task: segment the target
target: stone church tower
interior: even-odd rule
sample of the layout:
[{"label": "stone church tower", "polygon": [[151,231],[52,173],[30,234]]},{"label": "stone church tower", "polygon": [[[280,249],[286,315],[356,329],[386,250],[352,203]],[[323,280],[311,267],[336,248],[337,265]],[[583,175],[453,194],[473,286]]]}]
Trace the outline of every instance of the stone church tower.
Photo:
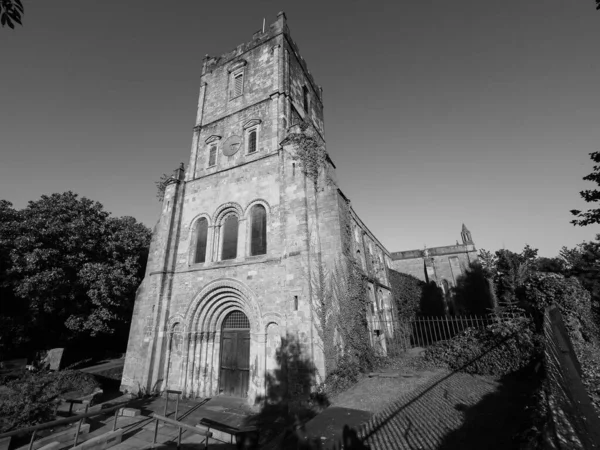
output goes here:
[{"label": "stone church tower", "polygon": [[[283,11],[269,28],[255,33],[251,41],[220,57],[205,57],[202,68],[199,99],[188,170],[179,169],[166,187],[160,219],[154,229],[146,274],[136,298],[121,388],[130,392],[153,388],[182,390],[186,396],[230,395],[247,397],[250,403],[265,392],[266,375],[277,367],[276,350],[283,339],[292,335],[323,378],[325,374],[323,347],[318,334],[309,277],[311,254],[319,254],[327,265],[341,256],[355,254],[372,279],[369,289],[374,302],[373,311],[391,309],[391,296],[386,286],[388,253],[362,223],[336,185],[328,185],[315,194],[283,139],[301,120],[311,125],[317,135],[324,140],[322,89],[316,84],[289,33]],[[329,159],[329,170],[333,175],[335,167]],[[315,229],[319,240],[315,248]]]}]

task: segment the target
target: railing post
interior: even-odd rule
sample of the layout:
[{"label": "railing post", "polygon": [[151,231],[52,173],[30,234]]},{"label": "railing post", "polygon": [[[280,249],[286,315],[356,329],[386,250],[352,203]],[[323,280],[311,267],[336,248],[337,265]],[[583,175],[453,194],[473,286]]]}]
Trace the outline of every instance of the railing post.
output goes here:
[{"label": "railing post", "polygon": [[178,392],[176,402],[175,415],[174,419],[177,420],[178,410],[180,395]]},{"label": "railing post", "polygon": [[32,434],[29,446],[29,450],[32,450],[33,445],[35,438],[37,430],[34,430],[32,433]]},{"label": "railing post", "polygon": [[179,427],[178,436],[177,446],[177,450],[180,450],[181,442],[182,429],[183,428]]},{"label": "railing post", "polygon": [[117,430],[116,429],[117,424],[117,420],[119,413],[120,410],[118,408],[115,412],[115,415],[113,425],[113,431]]},{"label": "railing post", "polygon": [[430,317],[425,319],[427,320],[427,339],[425,344],[426,346],[430,344],[434,338],[433,327],[432,318]]},{"label": "railing post", "polygon": [[156,440],[158,431],[158,419],[155,419],[155,427],[153,439],[153,444],[156,444]]},{"label": "railing post", "polygon": [[165,405],[164,410],[164,416],[167,417],[167,407],[169,399],[169,394],[168,390],[164,393],[166,393]]},{"label": "railing post", "polygon": [[[83,418],[79,420],[75,436],[74,440],[74,444],[73,447],[76,447],[77,445],[79,435],[82,423],[83,423],[84,419],[85,418]],[[85,414],[87,414],[89,406],[89,403],[87,403],[85,409]]]}]

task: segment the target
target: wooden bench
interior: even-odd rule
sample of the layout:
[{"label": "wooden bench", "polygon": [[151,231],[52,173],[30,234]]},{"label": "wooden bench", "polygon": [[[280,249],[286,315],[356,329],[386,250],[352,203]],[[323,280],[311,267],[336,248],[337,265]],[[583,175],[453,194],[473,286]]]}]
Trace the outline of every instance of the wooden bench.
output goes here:
[{"label": "wooden bench", "polygon": [[258,448],[259,432],[258,427],[251,426],[238,428],[207,418],[202,418],[197,426],[198,427],[208,428],[212,433],[213,438],[227,443],[236,444],[237,448],[243,449],[241,448],[249,449]]}]

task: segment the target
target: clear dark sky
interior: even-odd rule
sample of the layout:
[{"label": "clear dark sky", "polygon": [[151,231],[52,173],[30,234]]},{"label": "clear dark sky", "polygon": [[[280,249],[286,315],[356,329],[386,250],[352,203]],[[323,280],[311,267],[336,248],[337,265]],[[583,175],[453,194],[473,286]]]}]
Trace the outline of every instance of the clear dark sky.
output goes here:
[{"label": "clear dark sky", "polygon": [[594,237],[600,227],[572,227],[569,209],[587,207],[577,192],[595,185],[580,179],[593,169],[588,153],[600,149],[600,16],[592,0],[514,0],[292,1],[259,1],[51,0],[25,0],[24,27],[0,29],[0,196],[20,208],[41,195],[70,190],[103,203],[115,216],[130,215],[152,227],[160,214],[153,181],[189,159],[203,55],[219,55],[250,39],[263,22],[272,23],[278,11],[285,10],[292,35],[318,83],[324,87],[326,138],[343,190],[362,219],[390,251],[454,244],[465,221],[478,248],[519,250],[527,243],[540,249],[540,255],[554,256],[562,245],[571,246]]}]

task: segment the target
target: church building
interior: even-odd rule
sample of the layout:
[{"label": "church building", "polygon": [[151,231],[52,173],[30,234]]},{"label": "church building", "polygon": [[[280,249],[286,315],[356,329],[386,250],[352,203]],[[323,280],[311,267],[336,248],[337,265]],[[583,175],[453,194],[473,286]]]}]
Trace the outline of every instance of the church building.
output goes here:
[{"label": "church building", "polygon": [[318,140],[325,142],[322,88],[316,83],[290,34],[285,14],[281,11],[273,24],[255,33],[250,41],[223,55],[204,57],[200,79],[200,90],[188,168],[178,170],[166,186],[160,218],[154,229],[145,277],[137,293],[129,338],[121,389],[130,392],[154,388],[179,390],[191,398],[224,395],[246,397],[251,404],[265,392],[267,375],[277,369],[276,350],[286,336],[293,336],[316,368],[321,382],[325,376],[325,359],[311,278],[315,271],[315,257],[329,268],[345,258],[353,259],[365,275],[370,305],[368,312],[372,344],[385,352],[385,338],[394,330],[381,330],[376,319],[391,324],[395,314],[388,274],[397,258],[383,246],[360,219],[335,181],[335,164],[327,157],[326,164],[331,181],[314,190],[286,137],[303,123],[308,124]]}]

